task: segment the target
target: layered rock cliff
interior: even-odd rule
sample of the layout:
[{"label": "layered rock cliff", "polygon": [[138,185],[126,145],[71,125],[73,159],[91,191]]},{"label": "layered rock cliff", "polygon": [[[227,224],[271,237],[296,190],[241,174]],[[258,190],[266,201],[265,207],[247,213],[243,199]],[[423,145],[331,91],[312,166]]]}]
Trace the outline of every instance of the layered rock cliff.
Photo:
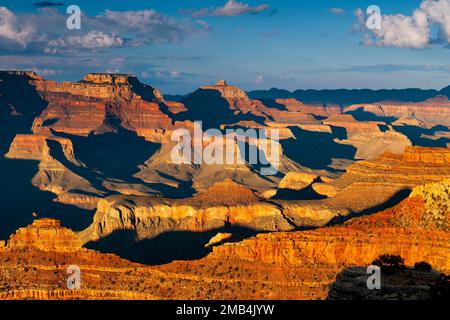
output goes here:
[{"label": "layered rock cliff", "polygon": [[11,250],[33,247],[43,251],[51,252],[68,251],[77,251],[82,249],[82,241],[77,237],[73,231],[61,227],[59,221],[51,219],[42,219],[40,220],[36,220],[30,226],[17,230],[15,234],[10,237],[6,247]]},{"label": "layered rock cliff", "polygon": [[[329,285],[335,283],[331,296],[342,299],[349,296],[348,283],[349,277],[337,276],[343,269],[353,266],[365,266],[382,254],[395,254],[403,256],[407,265],[411,265],[418,261],[428,261],[437,271],[449,273],[450,268],[449,225],[441,223],[442,219],[429,219],[438,216],[448,222],[449,216],[448,195],[449,181],[417,187],[410,197],[394,208],[370,216],[350,220],[342,226],[286,233],[263,234],[240,242],[226,243],[215,247],[210,255],[199,260],[174,262],[157,267],[148,267],[125,261],[113,255],[100,254],[93,251],[79,248],[78,241],[75,245],[65,242],[50,254],[43,252],[50,242],[42,240],[54,235],[58,239],[56,243],[61,244],[60,239],[73,239],[73,232],[69,235],[54,221],[39,221],[12,237],[6,248],[0,248],[0,259],[2,266],[0,277],[0,298],[21,299],[26,297],[36,299],[70,299],[82,297],[87,299],[122,298],[139,298],[216,299],[220,298],[235,299],[250,298],[261,299],[323,299],[329,296]],[[65,289],[65,267],[68,263],[80,265],[82,273],[82,290],[72,292]],[[404,286],[399,290],[397,280],[393,287],[399,295],[388,297],[401,299],[412,292]],[[22,257],[33,257],[33,264],[22,269]],[[243,197],[238,196],[232,201],[247,201],[250,196],[244,193]],[[352,279],[351,289],[353,294],[359,289]],[[9,244],[16,237],[19,246]],[[437,206],[431,199],[440,198]],[[30,232],[36,228],[47,232]],[[77,250],[75,255],[66,249]]]},{"label": "layered rock cliff", "polygon": [[[450,218],[448,187],[449,189],[449,180],[443,182],[417,187],[408,198],[393,208],[365,217],[351,219],[342,226],[338,226],[303,232],[268,234],[262,234],[237,244],[228,244],[214,249],[213,256],[232,256],[251,261],[263,261],[269,263],[298,265],[311,259],[318,262],[333,264],[360,265],[366,265],[382,254],[394,254],[401,255],[407,264],[411,265],[418,261],[429,261],[436,269],[448,272],[450,268],[450,236],[448,222]],[[440,198],[439,202],[433,202],[434,198]]]},{"label": "layered rock cliff", "polygon": [[[395,203],[407,196],[411,188],[427,183],[440,181],[446,178],[450,178],[450,168],[444,160],[448,152],[447,148],[430,148],[411,147],[406,149],[404,154],[395,154],[387,152],[370,161],[359,161],[347,168],[346,172],[339,178],[326,183],[321,183],[321,188],[329,188],[334,190],[331,198],[320,201],[334,208],[344,208],[352,212],[371,212],[383,209],[383,204]],[[427,164],[416,159],[426,159]]]},{"label": "layered rock cliff", "polygon": [[[105,132],[117,130],[117,125],[135,132],[151,141],[159,142],[169,138],[164,134],[173,127],[172,120],[169,115],[171,107],[179,108],[179,104],[172,104],[168,105],[159,91],[150,86],[140,83],[138,79],[129,75],[90,74],[77,83],[62,82],[58,83],[53,81],[37,80],[32,82],[37,90],[48,103],[46,110],[40,117],[36,119],[33,128],[34,133],[47,133],[51,130],[59,132],[85,136],[95,132]],[[113,123],[116,118],[119,124]]]}]

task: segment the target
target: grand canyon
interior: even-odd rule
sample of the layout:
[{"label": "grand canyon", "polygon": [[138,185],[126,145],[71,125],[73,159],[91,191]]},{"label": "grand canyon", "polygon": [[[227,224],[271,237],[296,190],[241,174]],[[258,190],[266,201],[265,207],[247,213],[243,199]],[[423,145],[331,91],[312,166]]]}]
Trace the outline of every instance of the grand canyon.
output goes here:
[{"label": "grand canyon", "polygon": [[[245,91],[222,80],[205,85],[184,96],[167,95],[132,75],[115,73],[89,73],[76,83],[47,80],[33,71],[0,71],[0,175],[1,179],[0,248],[0,299],[304,299],[436,299],[449,297],[450,249],[450,89],[434,90],[371,90]],[[203,127],[224,132],[229,129],[278,131],[277,172],[271,175],[262,174],[261,168],[249,162],[245,151],[253,147],[261,154],[259,140],[267,138],[248,139],[244,136],[221,136],[233,146],[233,163],[172,163],[171,154],[178,142],[170,138],[180,128],[192,133],[196,121],[202,121]],[[406,269],[395,274],[382,274],[383,290],[367,290],[365,268],[378,258],[386,255],[402,257]],[[77,265],[81,273],[80,289],[67,288],[67,267]],[[200,142],[205,148],[217,142],[217,137],[207,136]],[[426,264],[430,270],[419,267]]]}]

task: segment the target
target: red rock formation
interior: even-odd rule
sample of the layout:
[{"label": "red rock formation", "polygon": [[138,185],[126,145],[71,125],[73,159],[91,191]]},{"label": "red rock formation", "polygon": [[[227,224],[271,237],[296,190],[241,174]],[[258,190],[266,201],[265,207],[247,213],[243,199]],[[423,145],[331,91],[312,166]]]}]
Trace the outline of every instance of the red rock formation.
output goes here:
[{"label": "red rock formation", "polygon": [[[381,254],[394,254],[401,255],[410,266],[419,261],[428,261],[439,270],[448,272],[450,268],[450,230],[448,222],[450,218],[450,197],[448,192],[450,188],[450,180],[416,188],[410,197],[393,208],[367,217],[353,219],[341,226],[320,229],[313,231],[260,235],[237,244],[228,244],[215,249],[213,256],[220,256],[224,258],[231,256],[251,261],[261,261],[269,263],[298,265],[312,260],[323,263],[353,265],[367,265]],[[434,199],[442,199],[438,203]]]},{"label": "red rock formation", "polygon": [[42,116],[36,119],[33,128],[34,133],[49,134],[50,130],[78,135],[87,135],[93,132],[115,131],[115,124],[109,122],[109,118],[117,118],[121,126],[129,130],[134,131],[151,141],[161,142],[168,139],[167,132],[173,128],[172,119],[163,110],[179,112],[185,109],[182,104],[174,102],[166,102],[160,92],[152,87],[142,84],[135,77],[128,75],[96,74],[90,74],[77,83],[48,81],[41,79],[31,81],[37,90],[48,103],[47,107]]},{"label": "red rock formation", "polygon": [[438,149],[434,148],[428,148],[416,147],[414,148],[408,148],[405,152],[402,160],[406,163],[426,164],[436,166],[446,166],[450,165],[450,148],[445,149],[443,148]]},{"label": "red rock formation", "polygon": [[[67,138],[32,134],[19,134],[14,139],[8,152],[5,157],[10,159],[33,160],[40,161],[38,167],[38,171],[31,181],[33,185],[42,190],[51,192],[58,195],[56,202],[67,204],[72,204],[84,207],[95,208],[97,197],[91,196],[81,195],[76,192],[73,194],[66,193],[73,189],[77,190],[82,189],[87,192],[100,195],[100,192],[93,187],[86,179],[76,174],[63,165],[60,161],[66,161],[72,164],[73,166],[84,167],[82,163],[75,158],[72,141]],[[56,141],[65,159],[55,159],[52,155],[49,144]]]},{"label": "red rock formation", "polygon": [[[320,188],[325,188],[325,185],[329,185],[336,191],[336,195],[332,198],[321,201],[332,208],[346,209],[353,212],[359,212],[382,205],[388,201],[397,197],[416,186],[431,182],[437,182],[450,177],[450,166],[442,161],[444,155],[448,154],[448,149],[444,148],[430,148],[410,147],[404,155],[393,154],[388,152],[370,161],[359,161],[347,168],[347,172],[339,178],[325,184]],[[418,162],[410,159],[427,159],[428,163]]]},{"label": "red rock formation", "polygon": [[[411,265],[418,261],[427,260],[436,270],[449,273],[450,267],[449,233],[450,203],[450,181],[417,187],[408,199],[391,209],[366,217],[352,219],[341,226],[323,228],[312,231],[303,231],[262,234],[240,242],[228,243],[214,247],[213,252],[205,258],[194,261],[178,261],[157,267],[148,267],[128,262],[113,255],[100,254],[90,250],[79,249],[79,242],[72,243],[73,235],[61,230],[59,224],[52,220],[39,221],[12,237],[6,248],[0,248],[0,262],[2,266],[0,277],[0,299],[72,299],[76,298],[93,299],[120,298],[133,299],[165,298],[184,299],[323,299],[327,297],[330,284],[334,282],[338,273],[344,268],[369,265],[380,254],[397,254],[405,258],[406,265]],[[71,292],[65,289],[65,268],[67,261],[80,266],[82,273],[82,290]],[[43,251],[50,245],[59,248],[51,252]],[[32,257],[33,267],[27,266],[28,257]],[[7,290],[2,289],[4,282],[8,283]],[[49,241],[53,235],[57,240]]]},{"label": "red rock formation", "polygon": [[228,178],[223,181],[215,184],[209,187],[206,191],[195,196],[190,200],[193,204],[197,204],[201,206],[229,206],[246,205],[257,202],[260,200],[254,193],[252,190],[245,186],[237,183]]},{"label": "red rock formation", "polygon": [[8,152],[4,157],[11,158],[33,160],[42,160],[49,156],[48,147],[46,143],[46,136],[40,135],[26,135],[20,134],[15,137]]},{"label": "red rock formation", "polygon": [[16,249],[33,247],[43,251],[48,251],[52,252],[59,251],[76,251],[81,249],[82,243],[80,239],[76,236],[74,232],[66,228],[62,228],[59,221],[51,219],[42,219],[33,221],[33,224],[27,227],[17,230],[15,234],[11,236],[7,244],[7,249]]},{"label": "red rock formation", "polygon": [[369,133],[373,135],[381,132],[379,125],[385,123],[379,122],[366,122],[356,121],[354,117],[350,114],[336,114],[327,118],[323,123],[324,124],[331,126],[345,128],[347,135],[350,137],[357,134],[365,133]]}]

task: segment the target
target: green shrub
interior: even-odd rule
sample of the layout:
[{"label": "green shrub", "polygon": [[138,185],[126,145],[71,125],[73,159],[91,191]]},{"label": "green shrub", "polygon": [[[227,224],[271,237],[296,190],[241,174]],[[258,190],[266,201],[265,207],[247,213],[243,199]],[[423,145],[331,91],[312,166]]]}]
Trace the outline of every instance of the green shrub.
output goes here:
[{"label": "green shrub", "polygon": [[423,261],[419,262],[416,262],[414,265],[414,270],[420,271],[429,272],[432,270],[432,266],[428,263]]},{"label": "green shrub", "polygon": [[382,272],[386,274],[393,274],[400,271],[405,269],[404,259],[401,256],[397,255],[382,255],[373,261],[372,264],[373,265],[379,266]]}]

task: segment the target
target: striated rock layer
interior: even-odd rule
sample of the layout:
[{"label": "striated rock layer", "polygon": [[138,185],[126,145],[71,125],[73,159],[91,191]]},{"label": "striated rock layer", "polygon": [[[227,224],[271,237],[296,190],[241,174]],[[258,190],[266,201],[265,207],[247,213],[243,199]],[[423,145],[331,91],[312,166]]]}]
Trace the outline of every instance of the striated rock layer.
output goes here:
[{"label": "striated rock layer", "polygon": [[[100,253],[80,247],[78,242],[75,246],[68,240],[75,241],[76,237],[72,232],[60,226],[56,220],[38,220],[16,234],[26,235],[27,246],[17,246],[13,240],[19,236],[12,236],[7,247],[0,247],[0,299],[36,299],[40,300],[55,299],[61,300],[76,299],[213,299],[223,298],[230,299],[239,297],[244,298],[281,298],[290,290],[295,293],[291,284],[277,278],[288,270],[274,267],[270,275],[259,274],[250,276],[248,272],[258,270],[258,265],[235,266],[232,276],[229,267],[219,260],[212,265],[204,265],[199,271],[195,261],[158,267],[146,266],[130,262],[113,255]],[[79,290],[67,290],[68,275],[66,271],[69,265],[79,266],[81,282]],[[53,247],[55,243],[59,245],[50,251],[46,251],[51,243]],[[288,272],[287,278],[292,278],[292,273]],[[51,241],[51,235],[57,238]],[[67,241],[61,242],[62,237]],[[182,272],[176,271],[181,267]]]},{"label": "striated rock layer", "polygon": [[117,231],[131,230],[135,233],[136,241],[154,237],[162,233],[172,231],[180,231],[203,232],[235,225],[255,230],[271,231],[292,230],[294,227],[277,206],[260,200],[251,190],[230,180],[226,180],[211,187],[205,192],[188,199],[176,200],[148,197],[127,197],[113,196],[98,202],[97,210],[93,222],[89,228],[83,231],[80,235],[86,242],[99,240]]},{"label": "striated rock layer", "polygon": [[[79,243],[55,241],[63,244],[51,252],[43,251],[48,247],[42,243],[56,243],[45,241],[51,233],[59,239],[74,239],[74,234],[62,230],[58,223],[50,220],[38,221],[11,238],[6,247],[0,247],[0,298],[7,299],[73,299],[77,298],[94,299],[116,298],[141,299],[167,298],[184,299],[325,299],[328,295],[330,284],[335,282],[337,273],[348,267],[369,265],[380,254],[396,254],[405,258],[406,266],[419,261],[428,261],[437,271],[449,273],[450,269],[450,235],[448,223],[450,216],[450,180],[415,188],[410,197],[395,207],[370,216],[352,219],[341,226],[323,228],[312,231],[303,231],[262,234],[240,242],[227,243],[213,247],[213,252],[203,259],[188,261],[178,261],[155,267],[144,266],[124,260],[109,254],[102,254],[79,247]],[[65,267],[71,263],[81,267],[82,285],[80,291],[67,291],[65,285]],[[27,246],[15,245],[13,239],[26,239]]]},{"label": "striated rock layer", "polygon": [[42,219],[40,220],[35,220],[32,225],[18,230],[12,235],[7,243],[7,248],[12,250],[33,247],[43,251],[55,252],[64,251],[77,251],[82,249],[82,243],[73,231],[61,227],[59,221],[51,219]]},{"label": "striated rock layer", "polygon": [[[41,116],[35,120],[33,127],[34,133],[48,133],[50,129],[59,132],[86,136],[94,132],[105,132],[117,130],[117,125],[129,130],[133,131],[151,141],[159,142],[169,138],[164,134],[173,127],[171,118],[164,112],[171,109],[171,105],[167,104],[160,92],[152,87],[142,84],[132,75],[90,74],[77,83],[47,81],[42,79],[32,81],[37,90],[48,103],[47,108]],[[113,123],[111,119],[117,119],[118,124]]]},{"label": "striated rock layer", "polygon": [[[242,261],[267,265],[267,273],[271,266],[299,267],[314,264],[322,267],[316,270],[309,270],[321,279],[325,280],[330,278],[336,267],[367,266],[380,255],[387,254],[400,255],[405,259],[405,263],[410,266],[419,261],[428,261],[437,271],[449,273],[450,269],[450,231],[448,223],[450,219],[450,202],[449,189],[450,179],[441,183],[430,184],[415,189],[409,198],[405,200],[395,207],[367,217],[353,219],[340,226],[318,229],[313,231],[269,234],[261,234],[238,243],[230,243],[214,248],[213,253],[204,260],[205,265],[211,259],[217,259],[236,264]],[[319,286],[311,292],[319,295],[327,288]],[[441,199],[437,202],[432,200]]]},{"label": "striated rock layer", "polygon": [[314,188],[320,193],[324,190],[332,190],[331,194],[324,191],[323,194],[329,194],[330,198],[319,201],[332,208],[346,209],[350,212],[371,212],[383,209],[383,206],[390,203],[394,204],[406,196],[413,187],[431,182],[437,182],[450,177],[450,167],[445,161],[450,149],[444,148],[431,148],[411,147],[406,149],[404,154],[395,154],[388,152],[370,161],[359,161],[347,168],[346,172],[338,179],[323,183]]}]

